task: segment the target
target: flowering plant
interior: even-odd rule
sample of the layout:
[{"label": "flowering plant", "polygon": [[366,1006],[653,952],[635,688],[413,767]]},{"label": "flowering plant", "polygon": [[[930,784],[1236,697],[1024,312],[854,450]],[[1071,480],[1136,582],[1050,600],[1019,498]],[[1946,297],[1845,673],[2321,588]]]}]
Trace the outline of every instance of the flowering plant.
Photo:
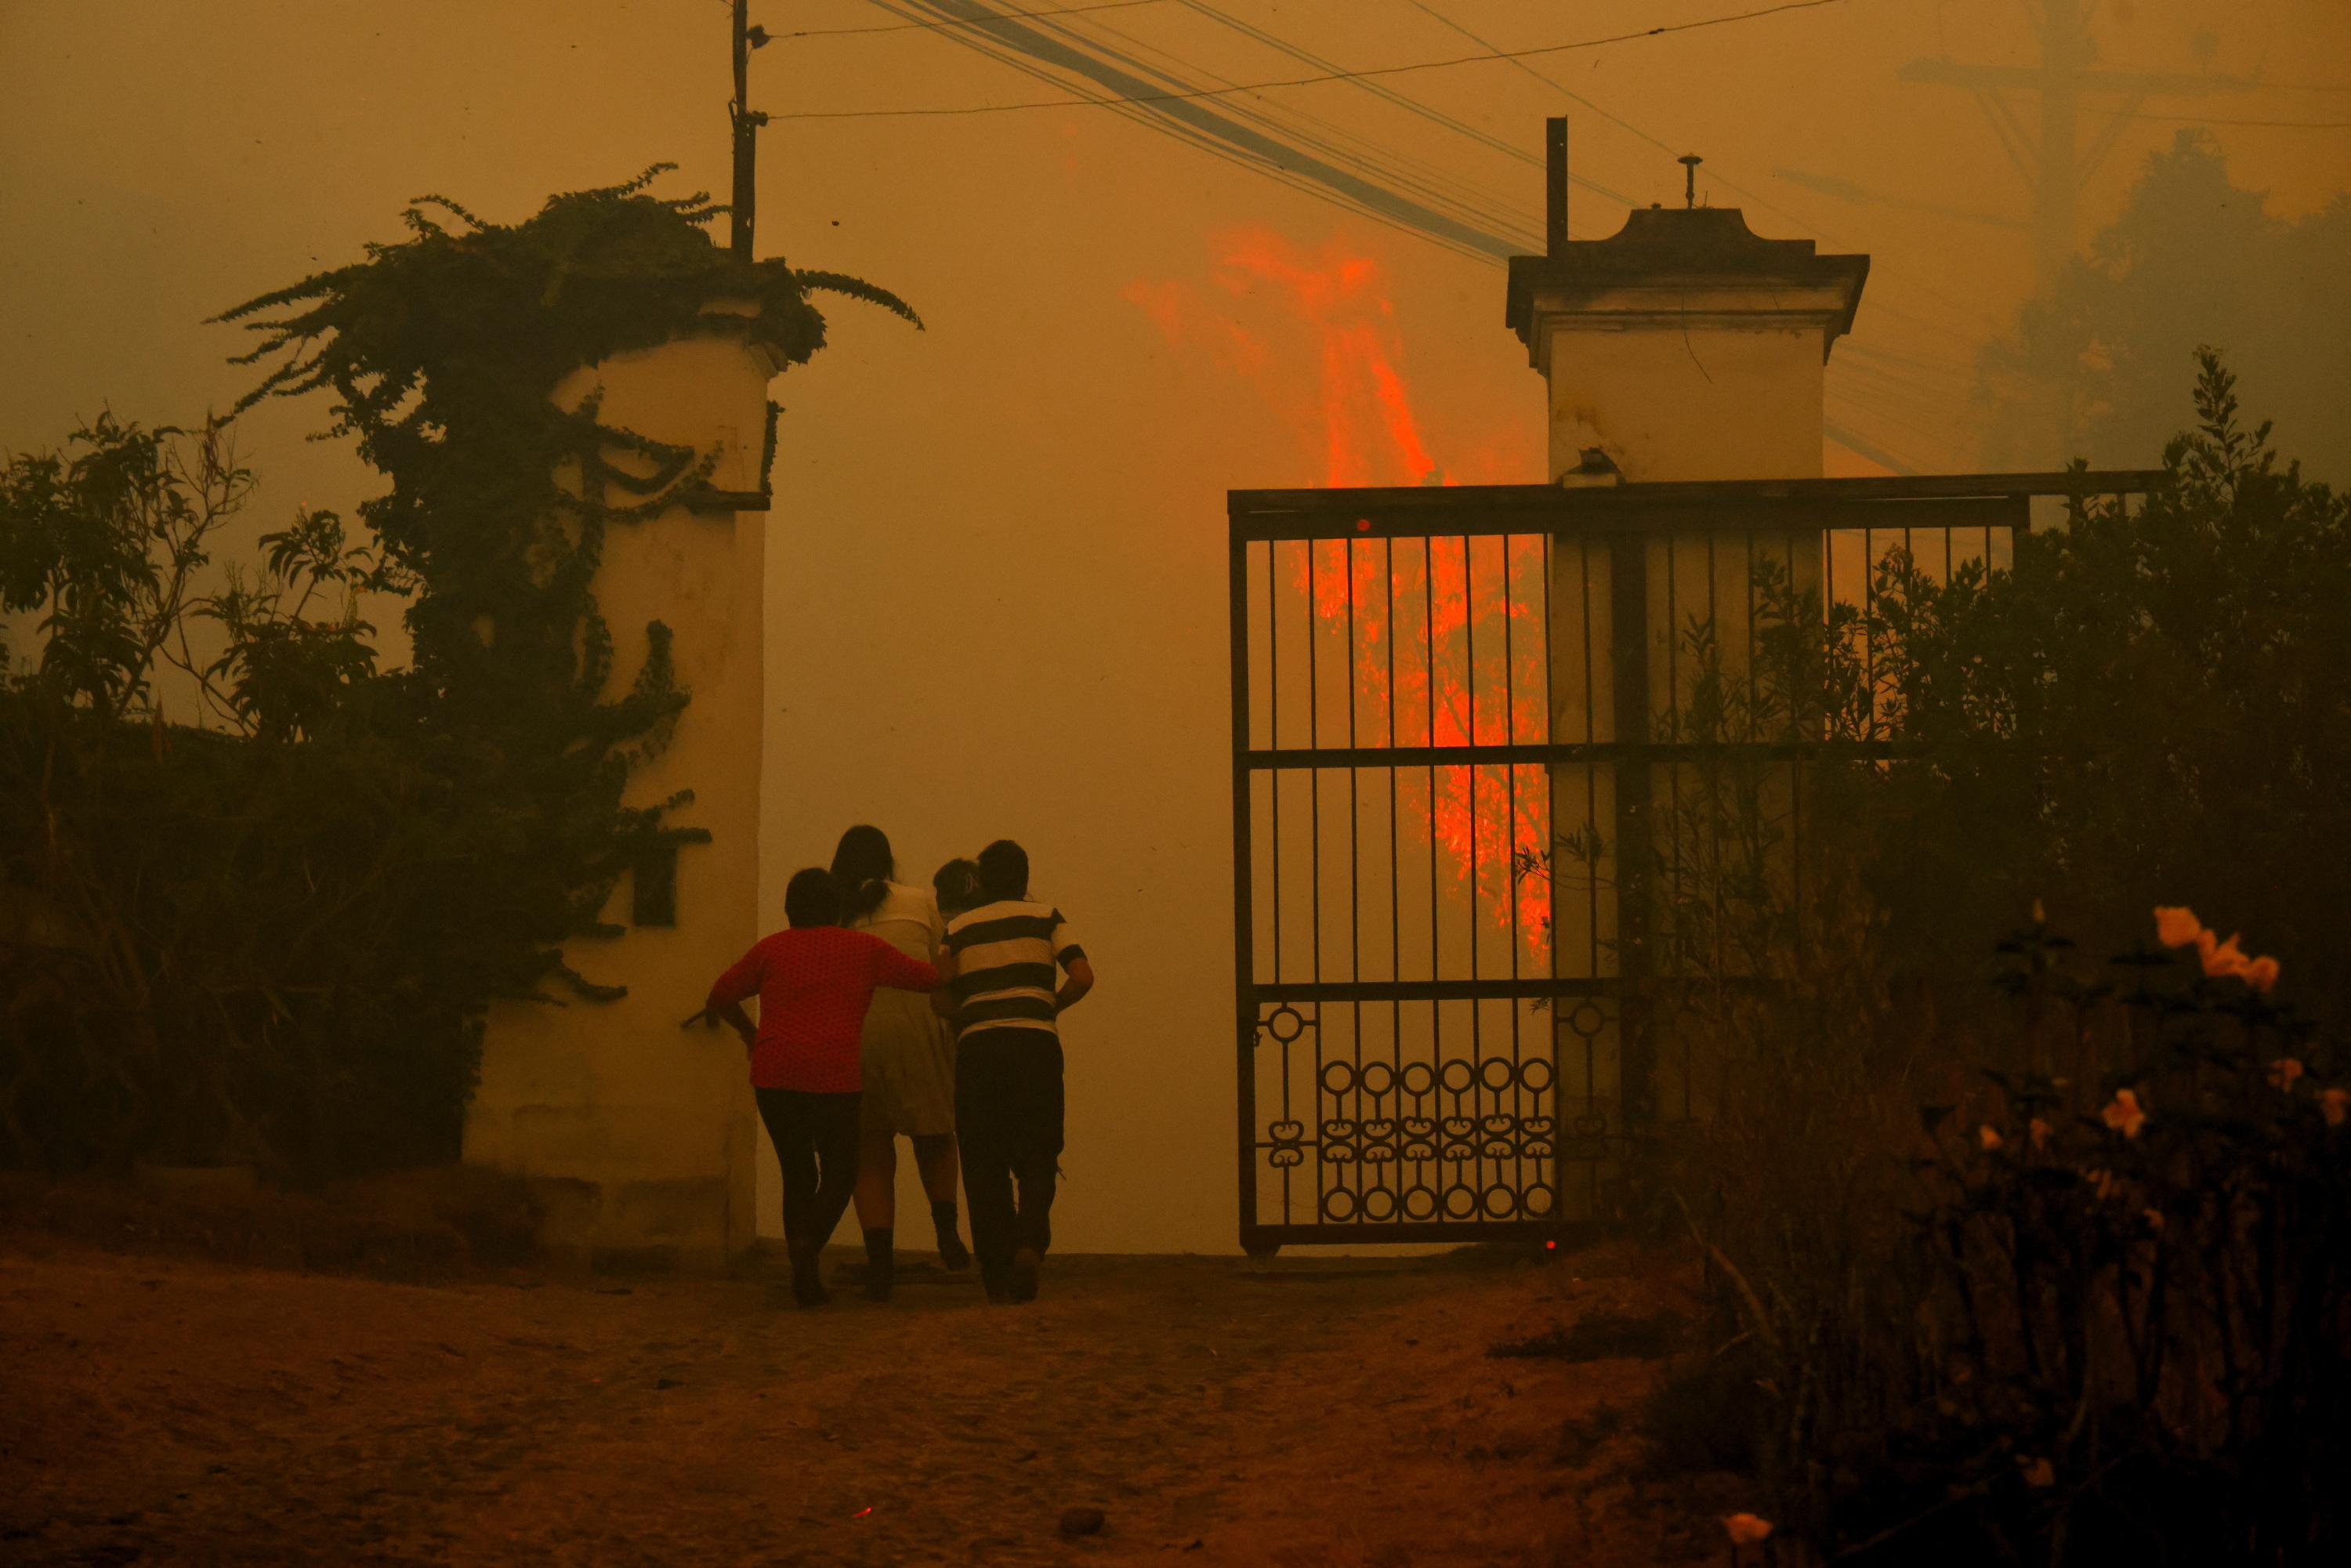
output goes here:
[{"label": "flowering plant", "polygon": [[1912,1217],[1911,1250],[1929,1281],[1907,1351],[1914,1411],[1833,1504],[1830,1534],[1845,1544],[1906,1540],[1928,1559],[2106,1562],[2134,1541],[2160,1538],[2181,1561],[2295,1561],[2302,1547],[2346,1530],[2335,1480],[2351,1468],[2351,1057],[2273,997],[2279,966],[2219,939],[2183,908],[2157,910],[2157,946],[2118,959],[2125,981],[2091,983],[2067,972],[2066,945],[2038,925],[2008,944],[2028,1024],[2025,1063],[1987,1071],[1980,1108],[1929,1107],[1934,1151],[1917,1164],[1929,1198]]}]

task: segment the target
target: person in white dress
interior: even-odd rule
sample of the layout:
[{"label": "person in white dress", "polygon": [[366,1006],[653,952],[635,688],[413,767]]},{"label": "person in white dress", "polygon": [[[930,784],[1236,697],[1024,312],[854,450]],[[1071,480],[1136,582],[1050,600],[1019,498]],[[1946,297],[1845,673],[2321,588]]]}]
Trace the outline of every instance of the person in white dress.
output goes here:
[{"label": "person in white dress", "polygon": [[[941,1264],[952,1270],[969,1267],[970,1254],[957,1235],[957,1151],[955,1117],[955,1049],[951,1032],[924,997],[878,991],[865,1017],[860,1052],[863,1095],[855,1206],[870,1261],[865,1293],[870,1300],[887,1300],[893,1281],[895,1184],[898,1137],[909,1138],[933,1217]],[[944,940],[944,922],[932,891],[898,882],[890,842],[878,828],[860,824],[842,834],[831,868],[844,897],[843,925],[877,936],[910,958],[935,961]]]}]

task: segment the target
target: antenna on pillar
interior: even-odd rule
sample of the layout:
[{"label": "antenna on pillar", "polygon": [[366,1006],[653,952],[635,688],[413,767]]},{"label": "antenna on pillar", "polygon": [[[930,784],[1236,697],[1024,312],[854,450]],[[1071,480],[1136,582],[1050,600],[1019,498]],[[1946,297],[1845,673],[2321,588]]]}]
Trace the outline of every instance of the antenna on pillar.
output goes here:
[{"label": "antenna on pillar", "polygon": [[752,259],[756,205],[756,141],[758,128],[768,122],[768,115],[747,108],[747,71],[749,52],[771,41],[764,28],[747,23],[747,0],[732,0],[732,52],[734,97],[728,107],[732,142],[731,251],[745,262]]},{"label": "antenna on pillar", "polygon": [[1686,208],[1695,209],[1695,171],[1703,161],[1702,156],[1692,153],[1680,156],[1677,160],[1686,169]]},{"label": "antenna on pillar", "polygon": [[1546,119],[1546,225],[1547,253],[1554,256],[1565,255],[1568,239],[1568,120],[1563,116]]}]

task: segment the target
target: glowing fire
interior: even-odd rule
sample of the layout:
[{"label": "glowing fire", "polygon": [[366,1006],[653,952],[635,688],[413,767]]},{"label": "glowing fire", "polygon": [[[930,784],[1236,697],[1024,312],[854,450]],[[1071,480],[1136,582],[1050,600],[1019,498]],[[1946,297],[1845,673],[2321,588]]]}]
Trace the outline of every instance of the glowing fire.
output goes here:
[{"label": "glowing fire", "polygon": [[[1544,642],[1537,604],[1543,564],[1538,538],[1402,541],[1395,550],[1331,539],[1297,552],[1292,588],[1311,597],[1322,634],[1354,672],[1358,713],[1379,716],[1362,744],[1456,746],[1541,740],[1546,735]],[[1431,453],[1400,369],[1401,343],[1383,270],[1375,260],[1329,242],[1309,254],[1270,229],[1249,228],[1217,236],[1211,284],[1227,297],[1228,308],[1211,308],[1211,297],[1179,282],[1137,282],[1123,296],[1147,311],[1171,344],[1205,349],[1220,367],[1252,383],[1321,450],[1322,483],[1331,486],[1452,483]],[[1515,883],[1512,855],[1539,853],[1549,846],[1549,800],[1540,766],[1437,768],[1434,800],[1424,816],[1420,783],[1400,769],[1401,819],[1427,821],[1458,886],[1475,874],[1479,903],[1498,926],[1509,924],[1514,886],[1521,936],[1540,953],[1548,900],[1539,883]],[[1271,301],[1280,308],[1266,332],[1245,327],[1229,310],[1249,298]],[[1311,394],[1294,385],[1311,346],[1316,376]],[[1491,465],[1496,444],[1489,444],[1473,466]],[[1385,624],[1392,604],[1402,625]]]}]

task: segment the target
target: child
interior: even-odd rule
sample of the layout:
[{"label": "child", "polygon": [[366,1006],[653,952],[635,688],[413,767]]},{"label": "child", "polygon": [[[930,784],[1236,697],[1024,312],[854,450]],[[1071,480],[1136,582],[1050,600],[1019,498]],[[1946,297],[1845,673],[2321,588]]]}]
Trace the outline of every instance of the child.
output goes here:
[{"label": "child", "polygon": [[[828,1300],[818,1273],[818,1257],[850,1201],[856,1177],[861,1115],[860,1045],[864,1015],[876,986],[926,992],[938,983],[935,968],[867,933],[842,929],[841,892],[828,871],[809,867],[791,877],[785,898],[789,929],[765,937],[714,983],[706,1001],[709,1023],[733,1026],[747,1046],[755,1100],[781,1167],[783,1216],[796,1304],[809,1308]],[[756,1029],[740,1004],[754,994],[761,1000]]]},{"label": "child", "polygon": [[986,901],[979,881],[979,868],[977,862],[967,858],[956,858],[943,863],[935,873],[933,882],[937,904],[943,917],[950,920]]}]

